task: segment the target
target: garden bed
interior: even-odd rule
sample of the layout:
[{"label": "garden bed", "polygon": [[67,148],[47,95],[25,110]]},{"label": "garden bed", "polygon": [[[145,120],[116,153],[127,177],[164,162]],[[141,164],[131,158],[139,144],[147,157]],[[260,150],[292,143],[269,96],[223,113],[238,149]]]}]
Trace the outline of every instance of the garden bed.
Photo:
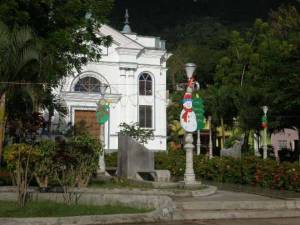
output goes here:
[{"label": "garden bed", "polygon": [[61,203],[54,202],[48,201],[34,201],[30,202],[23,208],[19,208],[15,202],[11,201],[0,201],[0,217],[12,217],[16,218],[37,217],[65,217],[70,216],[93,215],[121,214],[143,213],[152,211],[152,209],[135,208],[118,204],[119,205],[104,205],[106,206],[88,205],[81,204],[75,205],[68,205]]}]

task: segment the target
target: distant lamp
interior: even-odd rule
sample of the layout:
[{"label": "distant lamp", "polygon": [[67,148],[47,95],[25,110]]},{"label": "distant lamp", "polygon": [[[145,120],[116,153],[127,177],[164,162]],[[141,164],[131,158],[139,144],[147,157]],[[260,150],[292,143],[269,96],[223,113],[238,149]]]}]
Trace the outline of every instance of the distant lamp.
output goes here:
[{"label": "distant lamp", "polygon": [[265,115],[267,114],[268,108],[267,106],[263,106],[262,109]]},{"label": "distant lamp", "polygon": [[185,68],[188,79],[192,78],[194,72],[196,68],[196,64],[192,63],[186,63],[185,66]]},{"label": "distant lamp", "polygon": [[87,13],[86,11],[85,18],[86,20],[90,20],[92,16],[92,14],[89,10]]}]

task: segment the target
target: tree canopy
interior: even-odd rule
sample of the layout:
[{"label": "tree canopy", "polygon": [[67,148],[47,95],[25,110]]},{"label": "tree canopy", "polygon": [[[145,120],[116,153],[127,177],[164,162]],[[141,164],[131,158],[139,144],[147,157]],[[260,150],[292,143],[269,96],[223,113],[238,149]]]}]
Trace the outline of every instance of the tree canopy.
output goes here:
[{"label": "tree canopy", "polygon": [[73,72],[75,67],[78,71],[87,61],[99,60],[101,56],[100,45],[108,45],[111,41],[110,37],[101,37],[97,34],[97,30],[104,21],[112,6],[112,0],[68,0],[64,1],[56,0],[31,0],[27,1],[21,0],[2,0],[0,4],[0,20],[4,22],[11,30],[16,27],[29,26],[34,32],[39,39],[42,45],[41,59],[43,76],[44,81],[50,82],[55,82],[60,78],[68,73]]}]

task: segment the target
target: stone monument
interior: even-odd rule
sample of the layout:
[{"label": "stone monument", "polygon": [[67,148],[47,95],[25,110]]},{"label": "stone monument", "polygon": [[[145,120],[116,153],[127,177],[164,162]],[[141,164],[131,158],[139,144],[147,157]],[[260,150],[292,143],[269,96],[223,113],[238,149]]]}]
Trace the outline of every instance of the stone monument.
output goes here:
[{"label": "stone monument", "polygon": [[142,173],[153,174],[154,179],[154,152],[149,150],[144,146],[132,138],[123,134],[119,134],[118,140],[118,144],[119,148],[118,151],[118,159],[117,176],[129,179],[137,179],[138,173]]}]

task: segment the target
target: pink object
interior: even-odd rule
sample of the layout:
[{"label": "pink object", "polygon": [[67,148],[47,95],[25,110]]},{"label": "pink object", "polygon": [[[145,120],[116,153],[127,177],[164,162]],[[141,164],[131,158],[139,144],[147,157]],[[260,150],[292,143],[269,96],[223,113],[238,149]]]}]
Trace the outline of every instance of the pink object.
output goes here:
[{"label": "pink object", "polygon": [[272,145],[274,148],[275,155],[277,154],[278,156],[278,151],[279,151],[283,148],[285,148],[293,150],[295,149],[295,145],[294,141],[298,139],[298,130],[288,129],[287,128],[283,130],[272,134],[271,137],[271,141]]}]

